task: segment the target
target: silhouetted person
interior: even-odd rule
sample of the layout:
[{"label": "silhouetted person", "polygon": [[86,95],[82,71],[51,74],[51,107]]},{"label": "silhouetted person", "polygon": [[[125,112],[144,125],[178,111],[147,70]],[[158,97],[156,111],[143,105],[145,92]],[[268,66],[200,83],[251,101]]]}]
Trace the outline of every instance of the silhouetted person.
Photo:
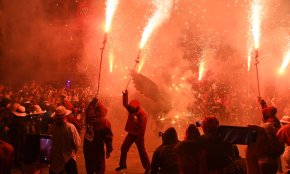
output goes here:
[{"label": "silhouetted person", "polygon": [[171,127],[166,130],[162,135],[162,143],[155,151],[152,158],[151,167],[151,174],[177,174],[179,173],[178,169],[177,156],[175,149],[176,144],[179,142],[175,128]]}]

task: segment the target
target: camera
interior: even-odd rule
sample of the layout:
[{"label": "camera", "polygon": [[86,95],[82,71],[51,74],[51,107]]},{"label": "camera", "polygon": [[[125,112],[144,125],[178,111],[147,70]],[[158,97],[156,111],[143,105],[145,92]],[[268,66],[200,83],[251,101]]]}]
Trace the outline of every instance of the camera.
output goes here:
[{"label": "camera", "polygon": [[50,164],[51,158],[52,142],[52,137],[51,135],[47,135],[41,134],[39,135],[39,139],[40,147],[39,145],[40,153],[40,163],[49,164]]},{"label": "camera", "polygon": [[24,155],[24,163],[27,164],[31,164],[35,162],[39,162],[42,164],[50,164],[51,159],[52,141],[52,137],[51,135],[43,134],[30,134],[28,135],[27,136],[26,141],[24,145],[24,150],[25,148]]}]

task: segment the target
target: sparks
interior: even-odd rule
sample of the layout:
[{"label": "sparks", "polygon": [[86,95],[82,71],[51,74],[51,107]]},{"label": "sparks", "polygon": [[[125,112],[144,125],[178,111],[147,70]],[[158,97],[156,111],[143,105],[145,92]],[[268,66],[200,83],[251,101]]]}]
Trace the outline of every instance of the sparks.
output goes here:
[{"label": "sparks", "polygon": [[112,52],[110,52],[109,55],[109,65],[110,71],[112,74],[113,70],[114,60],[114,56]]},{"label": "sparks", "polygon": [[201,81],[202,78],[205,70],[205,61],[203,60],[201,60],[199,67],[199,76],[198,80]]},{"label": "sparks", "polygon": [[285,57],[283,61],[283,62],[279,71],[280,74],[283,74],[290,61],[290,49],[287,53],[286,55],[285,53]]},{"label": "sparks", "polygon": [[261,8],[260,0],[253,0],[251,11],[252,11],[251,20],[251,28],[254,41],[254,46],[256,50],[259,48],[260,37],[261,33],[260,34],[261,17],[261,12],[262,6]]},{"label": "sparks", "polygon": [[112,20],[113,17],[117,8],[117,7],[119,0],[107,0],[106,3],[106,9],[105,13],[106,15],[106,19],[105,32],[107,33],[110,29],[111,24]]},{"label": "sparks", "polygon": [[141,49],[143,48],[150,36],[156,28],[160,26],[165,20],[169,18],[170,14],[173,4],[174,1],[172,0],[154,0],[153,2],[156,8],[156,10],[153,15],[149,20],[147,26],[144,28],[144,32],[143,32],[141,41],[139,47]]},{"label": "sparks", "polygon": [[252,52],[250,48],[248,51],[248,57],[247,61],[248,67],[248,72],[250,70],[252,58],[252,53],[250,52]]}]

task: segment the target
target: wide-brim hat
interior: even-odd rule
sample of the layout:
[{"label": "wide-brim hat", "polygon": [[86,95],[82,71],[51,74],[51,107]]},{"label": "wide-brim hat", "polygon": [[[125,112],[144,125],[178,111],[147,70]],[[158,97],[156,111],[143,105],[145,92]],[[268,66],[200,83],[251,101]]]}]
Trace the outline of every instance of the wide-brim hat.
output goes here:
[{"label": "wide-brim hat", "polygon": [[27,113],[25,113],[25,107],[20,105],[15,109],[17,110],[11,112],[13,113],[13,114],[20,117],[24,117],[27,116]]},{"label": "wide-brim hat", "polygon": [[42,114],[46,113],[46,111],[43,111],[39,105],[33,105],[31,108],[31,113],[29,114],[33,115]]},{"label": "wide-brim hat", "polygon": [[283,116],[281,120],[280,121],[281,123],[285,123],[286,124],[290,123],[290,116]]},{"label": "wide-brim hat", "polygon": [[71,110],[67,110],[63,105],[61,105],[57,107],[55,112],[53,113],[52,113],[51,117],[61,118],[66,116],[72,113],[72,111]]}]

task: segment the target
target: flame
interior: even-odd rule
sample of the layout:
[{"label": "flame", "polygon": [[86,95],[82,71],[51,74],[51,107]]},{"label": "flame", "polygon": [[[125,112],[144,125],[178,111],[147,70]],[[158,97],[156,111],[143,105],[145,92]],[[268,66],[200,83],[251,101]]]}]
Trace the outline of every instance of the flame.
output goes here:
[{"label": "flame", "polygon": [[110,52],[109,55],[109,64],[110,72],[113,72],[114,58],[114,56],[112,52]]},{"label": "flame", "polygon": [[205,70],[205,61],[203,60],[201,60],[199,67],[199,76],[198,80],[201,81],[202,78]]},{"label": "flame", "polygon": [[252,30],[252,34],[253,36],[255,49],[258,49],[259,47],[260,35],[261,35],[260,31],[261,19],[261,12],[262,6],[261,8],[260,0],[253,0],[252,6],[251,10],[252,10],[251,22],[253,23],[251,24]]},{"label": "flame", "polygon": [[138,71],[137,71],[139,74],[142,69],[144,65],[145,61],[145,59],[141,59],[140,63],[138,67]]},{"label": "flame", "polygon": [[285,57],[283,61],[283,62],[279,71],[280,74],[283,74],[290,61],[290,49],[286,55],[285,53]]},{"label": "flame", "polygon": [[171,9],[172,9],[173,3],[175,1],[171,0],[154,0],[153,2],[156,8],[156,10],[153,15],[149,20],[147,25],[144,29],[144,31],[142,35],[142,38],[140,43],[139,48],[142,49],[146,43],[153,31],[162,24],[165,20],[169,18]]},{"label": "flame", "polygon": [[248,71],[249,71],[251,66],[251,62],[252,56],[251,49],[249,49],[248,52],[248,58],[247,62],[248,66]]},{"label": "flame", "polygon": [[105,13],[106,15],[106,19],[105,32],[107,33],[110,29],[111,24],[112,20],[113,17],[117,8],[117,7],[119,0],[106,0],[106,9]]}]

